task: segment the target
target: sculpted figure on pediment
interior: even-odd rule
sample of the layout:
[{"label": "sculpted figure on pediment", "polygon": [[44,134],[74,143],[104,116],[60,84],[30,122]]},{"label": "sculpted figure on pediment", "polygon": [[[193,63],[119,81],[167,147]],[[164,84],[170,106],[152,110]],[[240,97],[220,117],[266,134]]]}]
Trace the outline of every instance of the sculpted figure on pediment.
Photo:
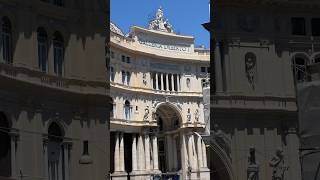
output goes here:
[{"label": "sculpted figure on pediment", "polygon": [[149,25],[149,29],[161,31],[172,33],[173,32],[172,27],[167,18],[166,20],[164,17],[162,8],[161,7],[157,10],[156,15],[154,19],[150,21]]}]

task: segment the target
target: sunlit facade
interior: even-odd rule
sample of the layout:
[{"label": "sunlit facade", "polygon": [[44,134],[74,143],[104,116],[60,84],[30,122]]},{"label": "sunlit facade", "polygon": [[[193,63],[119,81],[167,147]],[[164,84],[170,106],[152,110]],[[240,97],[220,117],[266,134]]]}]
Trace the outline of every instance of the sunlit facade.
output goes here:
[{"label": "sunlit facade", "polygon": [[184,36],[174,33],[172,27],[166,19],[164,19],[162,9],[158,9],[156,16],[149,24],[147,28],[135,26],[131,27],[130,31],[126,36],[115,24],[111,23],[110,48],[110,94],[113,100],[113,112],[110,124],[111,136],[111,179],[146,179],[157,175],[178,176],[182,179],[193,179],[210,180],[210,175],[207,166],[206,147],[200,134],[204,132],[206,124],[204,118],[204,108],[202,91],[203,83],[207,80],[209,72],[209,50],[194,47],[194,38],[190,36]]}]

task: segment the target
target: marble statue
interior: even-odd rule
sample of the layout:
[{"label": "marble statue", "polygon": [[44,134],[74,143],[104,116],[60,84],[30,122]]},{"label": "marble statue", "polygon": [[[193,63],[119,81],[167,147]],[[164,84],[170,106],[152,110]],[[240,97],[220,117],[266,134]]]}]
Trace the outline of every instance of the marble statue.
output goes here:
[{"label": "marble statue", "polygon": [[283,151],[281,148],[277,148],[277,149],[274,155],[271,159],[269,163],[269,165],[273,168],[272,175],[272,180],[284,180],[284,174],[288,169],[289,168],[285,165]]},{"label": "marble statue", "polygon": [[256,63],[256,56],[252,53],[247,53],[245,56],[245,69],[247,78],[249,83],[253,90],[255,89],[255,81],[257,68]]},{"label": "marble statue", "polygon": [[191,117],[190,108],[188,108],[187,116],[187,120],[190,122],[191,121]]},{"label": "marble statue", "polygon": [[145,121],[148,120],[149,116],[149,106],[146,106],[145,110],[144,119]]},{"label": "marble statue", "polygon": [[200,115],[200,114],[198,109],[196,109],[195,113],[194,117],[195,115],[195,119],[198,123]]},{"label": "marble statue", "polygon": [[256,161],[255,153],[255,149],[254,147],[250,147],[249,152],[248,162],[247,175],[247,180],[258,180],[259,178],[259,167]]},{"label": "marble statue", "polygon": [[149,25],[149,29],[161,31],[166,32],[172,33],[173,32],[172,27],[173,26],[169,23],[168,19],[165,19],[164,17],[162,8],[161,7],[157,10],[156,15],[154,19],[150,21]]}]

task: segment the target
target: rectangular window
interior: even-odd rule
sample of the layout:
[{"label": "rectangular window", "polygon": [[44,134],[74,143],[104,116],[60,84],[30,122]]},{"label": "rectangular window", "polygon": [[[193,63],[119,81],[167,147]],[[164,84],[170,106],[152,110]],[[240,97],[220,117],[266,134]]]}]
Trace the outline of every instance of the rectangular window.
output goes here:
[{"label": "rectangular window", "polygon": [[62,76],[63,72],[63,48],[59,47],[55,47],[54,50],[54,71],[58,76]]},{"label": "rectangular window", "polygon": [[125,56],[123,55],[121,56],[122,62],[125,62]]},{"label": "rectangular window", "polygon": [[312,18],[311,22],[312,30],[312,36],[320,36],[320,18]]},{"label": "rectangular window", "polygon": [[210,73],[210,67],[207,67],[207,73]]},{"label": "rectangular window", "polygon": [[130,57],[127,57],[127,63],[130,63],[131,62]]},{"label": "rectangular window", "polygon": [[113,118],[115,118],[116,114],[116,104],[113,104],[112,115]]},{"label": "rectangular window", "polygon": [[201,72],[204,73],[206,72],[206,67],[201,67]]},{"label": "rectangular window", "polygon": [[306,35],[306,31],[305,18],[299,17],[295,17],[291,19],[292,29],[292,35]]},{"label": "rectangular window", "polygon": [[126,76],[127,80],[126,78],[126,83],[129,87],[130,83],[130,80],[131,76],[130,72],[127,72],[127,78]]},{"label": "rectangular window", "polygon": [[38,55],[39,67],[42,72],[46,72],[47,70],[47,47],[45,42],[43,42],[39,41],[38,46]]},{"label": "rectangular window", "polygon": [[111,52],[111,58],[114,58],[115,56],[114,52],[112,50]]},{"label": "rectangular window", "polygon": [[124,116],[125,120],[130,120],[131,119],[132,107],[130,106],[126,106],[125,104],[124,109]]},{"label": "rectangular window", "polygon": [[9,64],[12,63],[11,45],[11,34],[4,32],[2,32],[2,44],[1,42],[2,48],[2,57],[4,61],[4,62]]},{"label": "rectangular window", "polygon": [[122,71],[122,84],[125,84],[126,78],[126,72],[124,71]]},{"label": "rectangular window", "polygon": [[110,81],[114,81],[114,76],[115,76],[114,72],[114,68],[112,67],[110,67]]}]

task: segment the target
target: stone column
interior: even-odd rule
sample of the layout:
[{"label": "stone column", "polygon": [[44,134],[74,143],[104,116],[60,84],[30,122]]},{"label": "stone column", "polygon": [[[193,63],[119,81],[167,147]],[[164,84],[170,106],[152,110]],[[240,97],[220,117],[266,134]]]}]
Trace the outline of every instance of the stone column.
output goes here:
[{"label": "stone column", "polygon": [[203,159],[202,144],[202,140],[199,136],[197,139],[197,145],[198,159],[198,164],[199,168],[202,168],[203,166]]},{"label": "stone column", "polygon": [[143,142],[142,137],[139,133],[138,138],[138,162],[137,160],[138,164],[138,170],[143,170],[143,157],[144,155],[142,151],[143,146]]},{"label": "stone column", "polygon": [[164,87],[164,75],[165,74],[161,73],[161,90],[165,90]]},{"label": "stone column", "polygon": [[119,158],[120,160],[119,165],[120,163],[119,168],[120,171],[124,171],[125,170],[124,159],[124,144],[123,133],[120,133],[119,138],[120,143],[119,146],[120,146],[119,151]]},{"label": "stone column", "polygon": [[153,147],[153,169],[155,170],[159,170],[158,163],[158,150],[157,137],[155,136],[154,135],[152,139]]},{"label": "stone column", "polygon": [[120,159],[119,158],[119,134],[117,131],[116,136],[115,150],[114,157],[114,171],[117,172],[121,169],[118,168],[120,168],[119,163]]},{"label": "stone column", "polygon": [[215,66],[215,75],[216,87],[216,91],[218,92],[222,92],[223,88],[222,85],[223,87],[222,81],[223,81],[222,77],[221,60],[221,56],[225,56],[222,54],[220,54],[220,44],[217,42],[216,42],[214,51],[215,57],[215,62],[214,60]]},{"label": "stone column", "polygon": [[167,146],[166,148],[170,150],[166,157],[168,164],[168,169],[171,170],[172,170],[172,154],[173,156],[172,148],[171,139],[170,135],[168,135],[164,138],[166,138],[166,143],[167,141],[166,146]]},{"label": "stone column", "polygon": [[137,149],[136,140],[136,136],[134,133],[133,137],[132,150],[132,170],[135,171],[137,170]]},{"label": "stone column", "polygon": [[64,157],[64,164],[65,180],[69,180],[70,179],[69,170],[69,152],[70,142],[65,142],[63,143]]},{"label": "stone column", "polygon": [[9,134],[11,137],[11,177],[15,177],[17,176],[16,169],[16,144],[18,137],[18,133],[16,132],[10,132]]},{"label": "stone column", "polygon": [[181,161],[181,166],[183,170],[184,176],[184,178],[186,174],[184,173],[187,171],[188,163],[188,147],[187,147],[188,145],[186,143],[186,139],[187,139],[186,135],[182,134],[181,135],[181,159],[182,163]]},{"label": "stone column", "polygon": [[180,88],[180,76],[181,75],[177,74],[177,91],[178,91],[182,90]]},{"label": "stone column", "polygon": [[168,74],[164,75],[166,76],[166,91],[169,91],[169,87],[168,78]]},{"label": "stone column", "polygon": [[172,87],[172,91],[174,91],[174,76],[175,75],[171,74],[171,79]]},{"label": "stone column", "polygon": [[149,136],[147,133],[145,136],[145,156],[146,162],[145,160],[146,166],[145,168],[147,171],[151,169],[150,164],[150,143]]},{"label": "stone column", "polygon": [[49,170],[48,165],[48,137],[44,137],[46,138],[43,138],[43,148],[44,164],[44,176],[47,180],[49,178],[48,171]]},{"label": "stone column", "polygon": [[172,141],[173,156],[172,161],[173,159],[173,170],[177,170],[178,166],[178,162],[176,161],[178,161],[177,154],[176,139],[177,138],[173,137],[171,143]]},{"label": "stone column", "polygon": [[146,161],[145,150],[145,146],[144,137],[145,136],[141,135],[142,144],[141,149],[141,156],[142,160],[141,158],[142,166],[142,170],[145,170],[146,168]]},{"label": "stone column", "polygon": [[156,81],[156,90],[159,90],[158,83],[158,73],[155,73]]},{"label": "stone column", "polygon": [[193,149],[193,141],[192,143],[193,139],[193,135],[189,135],[188,140],[188,155],[189,163],[189,167],[191,167],[193,171],[195,169],[194,162],[195,164],[194,160]]},{"label": "stone column", "polygon": [[59,158],[59,162],[57,162],[57,164],[58,170],[57,168],[58,175],[59,179],[58,177],[59,180],[62,179],[62,174],[63,168],[62,164],[63,160],[62,156],[63,152],[61,151],[64,151],[60,149]]},{"label": "stone column", "polygon": [[189,135],[188,138],[188,145],[187,143],[188,147],[187,146],[188,154],[188,163],[189,167],[191,167],[193,162],[191,161],[193,160],[192,155],[192,146],[191,139],[191,135]]},{"label": "stone column", "polygon": [[203,167],[206,168],[207,168],[207,162],[206,147],[204,141],[202,141],[202,148],[203,162]]},{"label": "stone column", "polygon": [[195,136],[193,135],[191,136],[192,140],[192,144],[193,158],[194,169],[198,169],[198,164],[197,160],[198,160],[196,151],[195,140]]}]

